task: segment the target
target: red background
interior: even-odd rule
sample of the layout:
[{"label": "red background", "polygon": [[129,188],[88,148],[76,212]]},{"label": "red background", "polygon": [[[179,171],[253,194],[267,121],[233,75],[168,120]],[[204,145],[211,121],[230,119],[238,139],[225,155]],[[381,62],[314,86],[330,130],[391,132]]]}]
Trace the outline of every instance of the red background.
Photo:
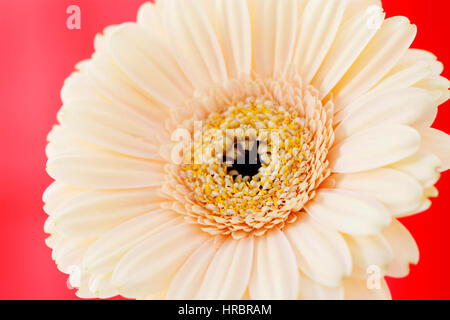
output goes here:
[{"label": "red background", "polygon": [[[0,0],[0,36],[2,43],[0,54],[0,104],[2,117],[0,126],[0,299],[75,299],[74,290],[69,290],[66,285],[67,276],[58,271],[51,257],[51,250],[45,246],[43,227],[46,216],[42,209],[41,194],[51,182],[45,171],[45,154],[46,136],[56,120],[55,115],[61,104],[59,93],[64,80],[72,71],[75,63],[90,56],[93,50],[93,36],[108,25],[135,20],[138,7],[145,0]],[[447,205],[450,197],[450,174],[445,173],[438,185],[440,196],[433,201],[432,209],[423,214],[403,219],[420,246],[421,257],[419,265],[413,267],[408,278],[388,280],[394,299],[450,299],[450,273],[450,257],[447,246],[450,242],[450,218]],[[448,43],[450,2],[446,0],[383,0],[388,16],[405,15],[418,26],[419,32],[413,46],[429,50],[436,54],[445,65],[450,68],[450,47]],[[67,30],[66,25],[66,8],[73,3],[81,7],[81,30]],[[450,132],[450,111],[447,104],[441,107],[435,127]],[[443,74],[449,79],[449,68]]]}]

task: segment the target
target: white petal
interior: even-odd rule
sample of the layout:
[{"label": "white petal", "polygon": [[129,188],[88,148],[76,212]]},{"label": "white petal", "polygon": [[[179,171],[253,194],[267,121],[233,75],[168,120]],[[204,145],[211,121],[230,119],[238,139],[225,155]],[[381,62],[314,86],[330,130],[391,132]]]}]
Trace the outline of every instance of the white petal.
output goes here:
[{"label": "white petal", "polygon": [[[379,108],[379,106],[385,103],[394,103],[388,101],[394,99],[400,100],[405,98],[404,94],[410,93],[421,96],[421,102],[430,97],[429,91],[421,89],[415,90],[419,88],[393,88],[395,89],[377,90],[373,90],[363,95],[356,99],[351,103],[344,108],[338,111],[335,116],[334,123],[339,123],[348,118],[353,114],[362,108],[370,108],[367,106],[373,106],[373,108]],[[434,110],[429,118],[433,119],[438,111]],[[438,106],[437,105],[434,101],[434,106]],[[428,93],[428,95],[425,99],[425,97]],[[432,121],[428,120],[430,122]]]},{"label": "white petal", "polygon": [[441,161],[434,154],[422,149],[410,157],[398,162],[391,165],[390,167],[407,173],[413,177],[422,184],[424,188],[434,185],[438,180],[440,176],[438,169],[441,167]]},{"label": "white petal", "polygon": [[71,274],[68,280],[68,284],[70,284],[72,288],[73,287],[78,287],[78,289],[75,293],[77,297],[84,299],[92,299],[97,298],[94,293],[90,291],[89,284],[91,276],[89,273],[82,271],[80,275],[77,270],[78,269],[74,269],[74,273]]},{"label": "white petal", "polygon": [[114,31],[108,39],[109,51],[117,63],[125,73],[151,95],[163,103],[171,107],[177,108],[183,105],[186,99],[190,97],[192,93],[192,88],[180,69],[165,41],[138,24],[127,23],[122,25]]},{"label": "white petal", "polygon": [[139,300],[166,300],[167,290],[163,290],[155,294],[151,294],[150,296],[140,299],[136,299]]},{"label": "white petal", "polygon": [[294,253],[288,241],[284,235],[280,230],[276,229],[260,237],[255,238],[255,250],[254,255],[253,268],[249,284],[249,293],[252,299],[264,300],[273,299],[296,299],[298,295],[299,274]]},{"label": "white petal", "polygon": [[395,67],[391,70],[389,74],[393,74],[401,70],[404,70],[410,67],[415,65],[419,62],[424,62],[428,63],[433,75],[436,76],[440,75],[443,71],[443,64],[437,60],[437,57],[432,53],[428,51],[419,49],[415,49],[409,48],[405,54]]},{"label": "white petal", "polygon": [[253,54],[254,69],[259,76],[271,76],[284,73],[289,65],[294,53],[298,21],[298,1],[292,0],[283,1],[261,0],[247,0],[252,26]]},{"label": "white petal", "polygon": [[439,76],[434,76],[420,81],[413,86],[425,89],[432,93],[434,98],[437,105],[441,105],[450,99],[450,94],[448,90],[450,86],[450,81],[443,77]]},{"label": "white petal", "polygon": [[145,189],[131,190],[111,191],[99,191],[97,190],[85,192],[73,198],[65,203],[63,207],[58,208],[53,215],[54,222],[59,232],[63,232],[66,235],[76,237],[96,237],[130,219],[143,214],[160,208],[160,203],[162,199],[157,195],[157,189]]},{"label": "white petal", "polygon": [[125,254],[114,269],[112,279],[113,283],[118,289],[121,295],[128,297],[132,297],[143,298],[161,291],[168,288],[173,278],[177,271],[191,254],[195,250],[208,238],[207,234],[200,230],[197,225],[184,223],[169,228],[151,236]]},{"label": "white petal", "polygon": [[89,280],[88,287],[89,285],[89,291],[93,293],[96,297],[103,299],[104,299],[116,296],[118,293],[116,289],[113,286],[111,282],[111,275],[98,275],[94,276],[91,276]]},{"label": "white petal", "polygon": [[368,288],[368,284],[369,280],[363,280],[356,278],[349,278],[344,282],[345,298],[347,300],[391,300],[391,295],[389,289],[386,282],[383,278],[379,279],[379,286]]},{"label": "white petal", "polygon": [[[103,54],[106,53],[108,48],[107,43],[107,39],[110,35],[114,31],[117,29],[118,25],[112,25],[105,28],[102,33],[97,33],[95,36],[94,40],[94,44],[95,52]],[[81,67],[81,70],[85,70],[88,63],[83,63]],[[89,60],[86,61],[89,62]]]},{"label": "white petal", "polygon": [[364,195],[349,191],[326,189],[322,189],[317,192],[316,197],[305,206],[306,211],[314,218],[336,230],[355,235],[374,234],[378,232],[390,223],[391,217],[389,213],[385,207],[377,201]]},{"label": "white petal", "polygon": [[309,83],[313,78],[322,63],[334,41],[343,17],[347,2],[346,0],[317,0],[315,1],[309,1],[305,9],[302,17],[300,21],[300,32],[293,63],[298,66],[300,74],[305,82]]},{"label": "white petal", "polygon": [[105,97],[101,94],[89,80],[85,72],[73,72],[65,81],[63,87],[61,91],[61,98],[63,103],[67,103],[71,101],[80,99],[94,101],[106,101]]},{"label": "white petal", "polygon": [[440,74],[442,71],[440,70],[442,65],[431,53],[425,51],[414,49],[409,49],[402,58],[386,76],[384,79],[371,90],[372,92],[405,88],[412,86],[422,80],[432,76]]},{"label": "white petal", "polygon": [[220,0],[216,1],[218,14],[218,23],[222,41],[223,42],[225,59],[227,64],[230,77],[235,78],[239,76],[243,73],[250,74],[252,63],[252,42],[251,27],[248,9],[246,1],[239,1]]},{"label": "white petal", "polygon": [[115,104],[123,105],[132,109],[147,117],[155,125],[160,124],[159,127],[163,127],[162,125],[164,121],[168,117],[169,109],[160,103],[125,74],[114,61],[110,55],[105,53],[95,53],[93,57],[87,65],[86,70],[89,79],[98,90]]},{"label": "white petal", "polygon": [[166,210],[159,210],[130,220],[106,233],[89,248],[84,257],[83,262],[83,266],[92,273],[107,273],[112,272],[114,267],[125,253],[126,253],[144,240],[157,233],[170,227],[185,222],[174,213]]},{"label": "white petal", "polygon": [[86,59],[81,61],[77,63],[76,63],[74,68],[77,72],[80,71],[84,71],[86,66],[89,61],[89,59]]},{"label": "white petal", "polygon": [[153,3],[148,2],[143,4],[139,9],[137,17],[137,23],[148,29],[152,32],[159,34],[161,36],[165,36],[165,32],[162,19],[162,7],[165,1],[157,1]]},{"label": "white petal", "polygon": [[352,254],[354,267],[353,271],[353,275],[364,279],[370,274],[370,268],[377,267],[384,272],[393,258],[393,251],[388,242],[381,234],[376,234],[374,235],[364,236],[360,235],[356,236],[346,235],[345,238]]},{"label": "white petal", "polygon": [[450,135],[447,134],[439,130],[431,128],[428,128],[421,131],[423,141],[423,145],[425,149],[433,153],[439,158],[442,163],[440,169],[441,172],[446,171],[450,168]]},{"label": "white petal", "polygon": [[429,199],[425,193],[424,196],[424,197],[420,206],[417,208],[398,217],[405,217],[421,213],[426,211],[431,207],[432,203]]},{"label": "white petal", "polygon": [[167,34],[174,53],[179,64],[186,75],[197,89],[204,89],[216,83],[222,83],[227,80],[227,72],[224,59],[219,42],[212,26],[204,10],[198,1],[169,0],[165,3],[164,10],[164,21]]},{"label": "white petal", "polygon": [[393,220],[390,226],[389,226],[383,230],[383,235],[389,243],[393,251],[394,257],[387,269],[387,275],[394,277],[404,277],[408,275],[409,271],[409,263],[417,264],[419,260],[419,251],[416,242],[409,232],[401,223],[396,220]]},{"label": "white petal", "polygon": [[96,152],[101,148],[93,143],[87,141],[79,136],[69,128],[66,126],[59,125],[55,125],[49,134],[47,139],[49,142],[45,150],[48,159],[52,159],[67,155],[76,155],[81,153],[85,153],[91,151]]},{"label": "white petal", "polygon": [[345,13],[344,20],[348,20],[350,19],[362,11],[372,11],[374,7],[379,7],[383,6],[381,0],[348,0],[348,4]]},{"label": "white petal", "polygon": [[424,127],[429,126],[433,123],[437,113],[437,107],[434,102],[432,95],[425,90],[416,88],[408,88],[386,92],[376,96],[349,114],[340,124],[335,130],[336,144],[344,139],[356,133],[369,128],[384,124],[402,124],[417,127]]},{"label": "white petal", "polygon": [[299,286],[300,290],[300,299],[305,300],[343,300],[344,296],[344,289],[342,286],[336,287],[330,287],[324,286],[310,279],[305,275],[302,274],[300,277],[300,282]]},{"label": "white petal", "polygon": [[416,27],[410,24],[407,18],[401,17],[394,17],[384,21],[381,27],[373,38],[343,78],[333,90],[335,104],[340,109],[347,105],[356,98],[366,92],[385,76],[399,60],[410,46],[416,35]]},{"label": "white petal", "polygon": [[411,176],[397,170],[381,168],[365,172],[349,174],[339,174],[332,176],[335,183],[335,188],[349,190],[363,193],[376,199],[385,205],[394,216],[403,214],[419,207],[422,201],[423,195],[423,187]]},{"label": "white petal", "polygon": [[385,166],[400,160],[404,159],[418,151],[421,142],[421,138],[418,132],[410,127],[399,125],[381,125],[357,133],[337,144],[330,151],[328,157],[330,161],[330,167],[333,172],[340,173],[347,173],[364,171]]},{"label": "white petal", "polygon": [[247,287],[252,267],[253,253],[253,248],[254,244],[253,237],[248,237],[244,239],[236,240],[230,238],[224,242],[215,255],[206,273],[196,298],[201,299],[228,300],[234,300],[241,299]]},{"label": "white petal", "polygon": [[149,159],[160,159],[158,152],[158,146],[155,144],[154,133],[162,130],[161,125],[154,122],[150,121],[129,108],[118,105],[108,103],[84,101],[79,100],[66,104],[58,113],[58,118],[61,123],[80,135],[80,136],[88,141],[111,150],[133,156]]},{"label": "white petal", "polygon": [[204,279],[205,274],[215,255],[221,244],[221,239],[217,238],[212,238],[206,242],[192,254],[176,275],[170,285],[167,295],[167,299],[180,300],[190,300],[195,299]]},{"label": "white petal", "polygon": [[316,282],[326,286],[338,286],[344,277],[350,275],[352,270],[352,264],[351,255],[346,243],[340,234],[333,230],[315,222],[309,216],[305,215],[300,217],[298,221],[293,224],[287,226],[284,231],[295,253],[298,267],[310,278]]},{"label": "white petal", "polygon": [[381,82],[374,88],[372,92],[378,92],[384,90],[390,90],[400,88],[407,88],[411,86],[430,75],[431,71],[429,65],[424,62],[419,62],[411,67],[394,74]]},{"label": "white petal", "polygon": [[358,13],[350,20],[345,22],[341,27],[337,35],[336,39],[319,71],[312,82],[315,87],[319,89],[321,97],[325,97],[344,75],[361,53],[378,30],[378,28],[370,24],[371,18],[375,21],[381,21],[385,18],[381,7],[377,7],[374,11],[370,10],[365,10]]},{"label": "white petal", "polygon": [[52,256],[53,260],[55,260],[59,270],[62,272],[70,274],[72,272],[81,272],[80,266],[84,255],[90,246],[94,241],[94,239],[88,238],[57,237],[53,247]]},{"label": "white petal", "polygon": [[141,187],[160,186],[165,181],[164,174],[163,164],[134,158],[125,157],[115,153],[98,150],[89,150],[89,152],[74,154],[63,155],[59,157],[50,159],[47,163],[47,171],[51,177],[57,180],[70,185],[86,188],[109,189],[139,188]]},{"label": "white petal", "polygon": [[44,191],[42,199],[45,204],[44,207],[45,212],[50,215],[54,214],[55,211],[66,202],[70,200],[86,190],[62,184],[62,183],[55,181]]}]

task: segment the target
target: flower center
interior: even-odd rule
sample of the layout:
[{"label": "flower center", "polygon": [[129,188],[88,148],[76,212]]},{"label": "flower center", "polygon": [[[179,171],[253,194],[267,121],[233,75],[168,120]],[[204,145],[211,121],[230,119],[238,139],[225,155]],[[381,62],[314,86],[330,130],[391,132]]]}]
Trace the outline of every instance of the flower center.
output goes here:
[{"label": "flower center", "polygon": [[256,76],[245,76],[211,88],[205,92],[200,92],[182,108],[174,109],[166,126],[172,132],[184,131],[183,143],[178,140],[161,152],[167,156],[175,154],[176,159],[182,145],[184,161],[171,164],[166,167],[166,182],[161,191],[168,200],[163,206],[176,211],[192,223],[199,224],[202,230],[213,235],[230,235],[236,239],[252,235],[259,236],[273,228],[281,228],[297,219],[303,211],[304,205],[315,196],[316,188],[330,175],[326,154],[334,141],[332,100],[323,105],[315,88],[303,85],[301,78],[293,71],[280,78],[261,79]]},{"label": "flower center", "polygon": [[[236,142],[233,147],[237,154],[237,157],[229,159],[229,164],[227,168],[227,174],[234,176],[239,176],[252,178],[258,174],[261,167],[262,167],[261,156],[258,150],[259,145],[261,145],[260,141],[255,141],[251,147],[251,149],[246,148]],[[228,158],[227,158],[226,153],[223,158],[223,162],[227,162]]]},{"label": "flower center", "polygon": [[304,128],[304,120],[298,117],[295,112],[290,114],[280,106],[274,105],[270,102],[247,101],[230,107],[222,114],[211,114],[204,123],[202,130],[194,134],[193,156],[190,157],[191,162],[183,166],[183,176],[187,185],[195,195],[196,200],[210,210],[212,215],[223,217],[239,217],[243,219],[282,209],[290,198],[296,195],[296,190],[305,177],[311,159],[310,135]]}]

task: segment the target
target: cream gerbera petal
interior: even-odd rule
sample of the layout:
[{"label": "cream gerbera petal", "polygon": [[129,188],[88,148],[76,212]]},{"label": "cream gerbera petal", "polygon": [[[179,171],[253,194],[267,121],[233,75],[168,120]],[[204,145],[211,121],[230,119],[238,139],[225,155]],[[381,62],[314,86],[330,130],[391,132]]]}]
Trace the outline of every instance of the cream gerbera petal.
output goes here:
[{"label": "cream gerbera petal", "polygon": [[161,210],[155,210],[150,213],[134,218],[116,227],[105,233],[89,247],[84,256],[83,261],[83,267],[93,274],[108,274],[112,272],[119,261],[128,251],[150,237],[158,233],[166,230],[176,225],[181,223],[174,212],[159,209]]},{"label": "cream gerbera petal", "polygon": [[70,185],[86,188],[111,189],[136,188],[155,186],[161,186],[164,182],[164,174],[163,163],[157,162],[153,162],[140,159],[127,157],[113,152],[97,149],[93,149],[85,153],[80,150],[78,154],[64,154],[48,161],[47,166],[48,173],[55,179]]},{"label": "cream gerbera petal", "polygon": [[333,147],[330,151],[329,155],[331,170],[337,173],[349,173],[365,171],[385,166],[406,158],[417,152],[420,146],[421,140],[420,134],[411,127],[400,125],[380,125],[382,126],[373,127],[357,133],[347,138]]},{"label": "cream gerbera petal", "polygon": [[274,230],[273,232],[255,239],[255,246],[253,268],[249,284],[249,291],[251,299],[296,299],[298,295],[299,274],[294,253],[285,235],[280,230]]},{"label": "cream gerbera petal", "polygon": [[340,231],[351,234],[375,234],[390,223],[391,217],[386,208],[376,200],[365,195],[349,191],[336,189],[322,189],[317,192],[316,198],[305,206],[305,210],[314,218],[318,220],[322,223]]},{"label": "cream gerbera petal", "polygon": [[209,299],[232,300],[241,299],[245,293],[249,280],[252,268],[254,245],[254,239],[251,237],[239,240],[229,239],[225,240],[215,254],[207,269],[196,297],[198,299]]},{"label": "cream gerbera petal", "polygon": [[[161,39],[161,37],[149,31],[137,24],[128,23],[121,26],[111,34],[108,40],[108,45],[109,51],[117,63],[127,75],[131,78],[150,94],[166,105],[176,108],[180,106],[192,93],[192,87],[181,71],[171,51],[166,42]],[[129,50],[130,47],[136,48],[136,50]]]},{"label": "cream gerbera petal", "polygon": [[150,95],[140,86],[127,76],[118,66],[110,55],[106,53],[96,53],[86,66],[86,73],[94,87],[113,103],[125,106],[134,110],[150,119],[154,127],[160,130],[163,125],[164,121],[169,116],[169,110],[161,103]]},{"label": "cream gerbera petal", "polygon": [[358,12],[355,16],[343,23],[331,48],[326,58],[312,82],[315,87],[319,89],[322,98],[327,96],[359,56],[378,30],[377,26],[368,24],[372,18],[374,22],[383,20],[385,15],[381,7],[375,8],[375,11],[368,10],[365,6],[363,10]]},{"label": "cream gerbera petal", "polygon": [[356,278],[347,278],[344,282],[345,298],[349,300],[391,300],[391,295],[385,279],[380,279],[380,283],[372,284],[374,286],[373,288],[368,286],[368,281],[364,279],[363,280]]},{"label": "cream gerbera petal", "polygon": [[209,266],[224,239],[220,237],[215,237],[208,240],[193,253],[179,270],[171,283],[167,295],[167,299],[188,300],[195,299],[197,295]]},{"label": "cream gerbera petal", "polygon": [[89,283],[92,276],[85,272],[82,272],[78,274],[78,271],[69,276],[68,283],[70,283],[71,287],[73,287],[78,288],[76,292],[76,296],[83,299],[92,299],[96,298],[96,295],[89,288]]},{"label": "cream gerbera petal", "polygon": [[156,1],[153,3],[147,2],[142,5],[139,9],[137,17],[137,23],[148,29],[152,32],[156,33],[162,37],[166,36],[164,25],[162,17],[163,15],[162,11],[163,1]]},{"label": "cream gerbera petal", "polygon": [[344,108],[353,100],[366,92],[385,76],[400,59],[407,50],[415,38],[417,30],[415,26],[410,24],[408,19],[404,17],[395,17],[385,20],[383,24],[355,62],[338,84],[332,91],[335,96],[335,101],[338,111]]},{"label": "cream gerbera petal", "polygon": [[442,163],[438,157],[435,154],[423,149],[421,149],[416,153],[409,157],[403,160],[393,164],[390,167],[397,169],[406,173],[413,177],[422,184],[424,188],[434,185],[438,180],[440,176],[439,171],[440,166],[441,167]]},{"label": "cream gerbera petal", "polygon": [[[81,99],[85,100],[94,101],[105,101],[105,97],[98,91],[95,88],[90,82],[88,77],[87,77],[86,73],[77,71],[73,73],[65,80],[64,85],[61,91],[61,97],[63,104],[68,103],[72,101]],[[86,62],[86,65],[90,62]]]},{"label": "cream gerbera petal", "polygon": [[388,266],[391,262],[393,258],[393,251],[389,243],[383,235],[379,234],[373,235],[346,235],[345,238],[352,254],[353,264],[354,267],[352,276],[359,277],[365,280],[368,276],[368,271],[371,266],[376,266],[378,270],[384,274]]},{"label": "cream gerbera petal", "polygon": [[430,91],[433,95],[435,99],[437,106],[449,100],[450,98],[449,88],[450,86],[450,81],[443,77],[439,76],[435,76],[428,78],[424,79],[418,82],[413,86],[423,88]]},{"label": "cream gerbera petal", "polygon": [[150,295],[155,294],[169,287],[170,283],[177,271],[188,257],[193,252],[207,239],[207,235],[195,226],[184,222],[178,224],[163,231],[159,232],[148,238],[126,253],[120,260],[116,266],[113,273],[112,281],[115,286],[119,288],[121,293],[125,296],[144,298]]},{"label": "cream gerbera petal", "polygon": [[290,225],[285,229],[285,233],[293,249],[296,256],[298,267],[310,278],[323,285],[330,286],[339,286],[343,278],[350,275],[352,271],[352,261],[350,251],[342,236],[337,232],[313,221],[309,216],[302,216],[298,221]]},{"label": "cream gerbera petal", "polygon": [[349,114],[338,126],[335,130],[335,142],[338,143],[356,133],[383,124],[398,124],[407,125],[413,127],[424,127],[429,126],[433,123],[437,113],[437,107],[434,102],[432,95],[426,90],[415,88],[407,88],[399,90],[389,91],[382,95],[376,97]]},{"label": "cream gerbera petal", "polygon": [[104,191],[96,190],[84,192],[68,201],[65,202],[63,206],[58,207],[52,214],[52,219],[58,231],[70,237],[79,237],[94,238],[99,236],[113,228],[135,217],[160,208],[160,203],[163,199],[157,194],[158,188],[147,188],[143,189],[133,189],[117,191]]},{"label": "cream gerbera petal", "polygon": [[[277,73],[284,73],[289,65],[294,53],[298,18],[297,14],[298,10],[298,1],[292,0],[283,1],[261,0],[250,6],[251,10],[253,44],[253,52],[255,71],[262,76],[271,76]],[[260,25],[259,21],[265,21]]]},{"label": "cream gerbera petal", "polygon": [[[53,246],[52,257],[55,261],[57,265],[59,270],[69,274],[75,272],[79,272],[80,268],[77,268],[80,264],[86,251],[94,241],[96,239],[86,238],[79,238],[56,236]],[[76,269],[72,269],[75,267]]]},{"label": "cream gerbera petal", "polygon": [[60,156],[75,155],[82,153],[88,153],[92,150],[94,152],[100,148],[96,145],[85,140],[80,137],[75,133],[65,126],[55,125],[51,131],[48,136],[48,144],[45,151],[48,158],[53,159],[60,157]]},{"label": "cream gerbera petal", "polygon": [[[58,118],[61,124],[68,127],[69,129],[88,141],[102,147],[131,156],[154,160],[160,160],[158,153],[159,147],[158,141],[155,141],[154,136],[164,128],[160,124],[141,115],[127,107],[121,105],[102,102],[95,102],[79,100],[65,104],[59,113]],[[150,135],[147,139],[143,137]]]},{"label": "cream gerbera petal", "polygon": [[404,70],[420,62],[426,62],[428,65],[433,75],[440,75],[444,69],[444,65],[439,61],[435,55],[428,51],[417,49],[413,49],[409,48],[405,54],[396,66],[392,69],[391,73],[398,72],[400,70]]},{"label": "cream gerbera petal", "polygon": [[[94,39],[94,44],[95,52],[98,53],[106,53],[108,50],[107,37],[113,33],[117,28],[119,26],[115,25],[114,25],[106,27],[103,31],[103,32],[96,34],[95,38]],[[83,63],[83,67],[79,70],[84,70],[85,63]]]},{"label": "cream gerbera petal", "polygon": [[436,155],[440,159],[441,163],[439,170],[442,172],[450,169],[450,136],[447,134],[439,130],[431,128],[424,128],[421,132],[423,139],[423,144],[426,149]]},{"label": "cream gerbera petal", "polygon": [[201,90],[209,87],[213,84],[222,83],[228,79],[226,67],[223,54],[216,34],[211,23],[202,6],[196,1],[190,2],[179,0],[168,0],[164,7],[164,19],[167,33],[174,53],[180,66],[186,75],[197,88]]},{"label": "cream gerbera petal", "polygon": [[[434,121],[437,113],[437,105],[432,95],[428,90],[411,87],[397,88],[395,87],[383,90],[373,90],[357,99],[335,115],[335,123],[342,123],[340,129],[336,130],[336,139],[341,139],[356,131],[374,124],[390,123],[405,124],[418,127],[429,125]],[[346,122],[350,122],[351,129],[345,128]],[[377,119],[383,112],[384,114],[384,119]],[[389,109],[389,117],[386,116],[386,111],[385,107]],[[368,111],[367,116],[361,113]]]},{"label": "cream gerbera petal", "polygon": [[404,277],[408,275],[409,271],[409,264],[417,264],[419,260],[419,251],[416,243],[409,232],[401,223],[396,220],[393,220],[392,224],[382,231],[384,238],[388,241],[393,253],[393,258],[389,265],[388,265],[386,273],[392,277]]},{"label": "cream gerbera petal", "polygon": [[222,45],[224,49],[224,55],[226,59],[229,76],[233,78],[239,77],[242,74],[250,74],[252,65],[252,39],[250,18],[247,3],[246,1],[236,1],[216,0],[217,10],[223,14],[218,15],[218,27]]},{"label": "cream gerbera petal", "polygon": [[377,7],[381,7],[382,5],[382,1],[380,0],[348,0],[347,8],[346,9],[344,19],[346,21],[352,18],[357,14],[368,9],[369,8]]},{"label": "cream gerbera petal", "polygon": [[371,90],[371,92],[377,92],[385,90],[401,89],[410,87],[423,80],[433,76],[438,75],[442,72],[442,63],[438,62],[435,56],[434,56],[428,52],[420,50],[409,49],[393,69],[386,75],[384,79]]},{"label": "cream gerbera petal", "polygon": [[306,300],[342,300],[344,297],[344,286],[331,287],[325,286],[318,283],[312,280],[305,275],[301,274],[300,279],[299,287],[300,291],[299,295],[301,299]]},{"label": "cream gerbera petal", "polygon": [[59,207],[69,200],[78,195],[86,190],[66,185],[56,181],[54,181],[45,191],[43,195],[42,199],[45,204],[44,206],[44,210],[48,215],[52,215],[58,207]]},{"label": "cream gerbera petal", "polygon": [[386,168],[382,168],[359,173],[345,174],[336,174],[331,177],[335,184],[335,188],[354,191],[363,193],[376,199],[382,203],[390,212],[394,216],[402,216],[407,212],[417,209],[421,205],[424,191],[419,182],[409,175],[400,171]]},{"label": "cream gerbera petal", "polygon": [[313,78],[323,61],[327,53],[334,41],[343,17],[346,6],[346,0],[318,0],[316,1],[309,1],[306,6],[300,22],[300,31],[293,63],[298,67],[299,72],[304,80],[309,83]]},{"label": "cream gerbera petal", "polygon": [[113,297],[117,295],[118,293],[117,289],[112,285],[111,280],[111,275],[99,274],[101,275],[90,276],[87,286],[88,290],[92,293],[94,297],[98,297],[102,299]]}]

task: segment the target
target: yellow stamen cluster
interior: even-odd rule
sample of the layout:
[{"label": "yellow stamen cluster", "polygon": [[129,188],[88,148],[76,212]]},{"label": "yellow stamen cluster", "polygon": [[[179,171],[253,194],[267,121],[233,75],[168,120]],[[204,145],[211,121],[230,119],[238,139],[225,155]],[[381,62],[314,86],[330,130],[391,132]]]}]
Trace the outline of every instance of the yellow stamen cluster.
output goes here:
[{"label": "yellow stamen cluster", "polygon": [[[311,136],[305,128],[304,120],[295,113],[290,114],[283,108],[268,102],[250,100],[228,107],[222,114],[212,113],[203,124],[201,132],[195,132],[193,148],[188,160],[182,167],[182,176],[192,193],[194,200],[210,211],[211,215],[219,217],[241,217],[242,221],[250,216],[260,217],[271,211],[281,210],[288,200],[296,196],[299,187],[305,178],[311,156]],[[242,156],[252,150],[257,156],[259,163],[251,162],[252,158],[244,158],[245,165],[261,166],[252,177],[234,169],[236,162],[243,160]]]}]

